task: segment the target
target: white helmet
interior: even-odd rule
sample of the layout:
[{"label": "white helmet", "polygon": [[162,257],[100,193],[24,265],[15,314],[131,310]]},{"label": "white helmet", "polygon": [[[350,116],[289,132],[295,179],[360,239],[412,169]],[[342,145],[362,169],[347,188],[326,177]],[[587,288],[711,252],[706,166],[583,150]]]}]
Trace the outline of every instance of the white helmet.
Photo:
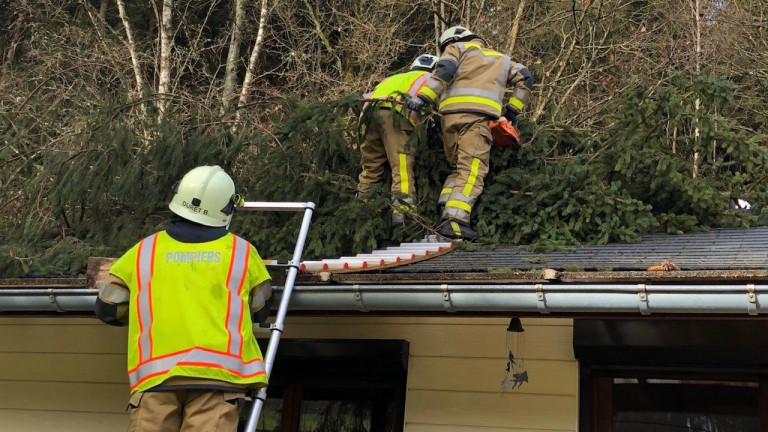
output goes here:
[{"label": "white helmet", "polygon": [[242,198],[235,194],[235,188],[234,183],[230,176],[219,166],[199,166],[186,173],[181,181],[176,183],[173,189],[174,195],[169,205],[170,210],[177,215],[189,220],[203,225],[217,227],[227,226],[231,219],[235,206],[242,204]]},{"label": "white helmet", "polygon": [[436,56],[428,54],[423,54],[416,58],[410,67],[410,70],[421,70],[429,72],[433,70],[436,64],[439,59]]},{"label": "white helmet", "polygon": [[440,50],[443,51],[448,44],[456,41],[465,40],[473,38],[478,37],[477,35],[466,28],[461,26],[454,26],[444,31],[439,38],[439,42]]}]

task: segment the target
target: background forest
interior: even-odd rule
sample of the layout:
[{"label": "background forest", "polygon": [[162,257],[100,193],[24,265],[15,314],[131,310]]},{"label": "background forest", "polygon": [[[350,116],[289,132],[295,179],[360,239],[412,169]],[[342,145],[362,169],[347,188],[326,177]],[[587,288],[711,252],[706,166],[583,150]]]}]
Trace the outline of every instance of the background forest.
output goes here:
[{"label": "background forest", "polygon": [[[487,186],[472,214],[484,245],[514,242],[542,251],[583,242],[635,241],[648,231],[685,232],[716,226],[747,226],[767,223],[768,168],[768,3],[763,0],[445,0],[140,0],[0,0],[0,276],[76,274],[83,272],[87,256],[115,256],[167,222],[170,187],[187,170],[201,164],[219,164],[232,173],[241,192],[250,200],[315,201],[317,208],[305,257],[333,257],[424,236],[437,217],[433,204],[447,170],[436,133],[420,144],[417,171],[422,224],[390,227],[386,184],[379,198],[363,202],[353,198],[359,169],[358,124],[351,109],[383,76],[405,70],[417,54],[437,53],[436,38],[447,26],[463,24],[485,38],[492,47],[527,65],[536,78],[534,96],[521,121],[523,144],[517,151],[494,149]],[[265,257],[275,257],[291,249],[299,222],[272,215],[237,215],[232,229],[250,239]],[[739,199],[751,203],[751,209],[739,208]]]}]

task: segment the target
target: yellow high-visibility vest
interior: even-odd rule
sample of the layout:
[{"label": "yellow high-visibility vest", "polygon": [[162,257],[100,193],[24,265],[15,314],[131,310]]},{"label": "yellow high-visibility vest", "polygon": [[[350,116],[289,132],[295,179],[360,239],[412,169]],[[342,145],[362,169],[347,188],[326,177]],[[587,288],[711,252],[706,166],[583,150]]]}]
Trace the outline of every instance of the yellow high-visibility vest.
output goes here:
[{"label": "yellow high-visibility vest", "polygon": [[[420,116],[418,112],[411,111],[404,107],[402,103],[403,95],[407,95],[411,97],[416,97],[423,85],[424,86],[431,76],[429,72],[415,70],[390,76],[386,78],[375,87],[373,91],[364,95],[364,99],[375,99],[380,100],[379,107],[392,108],[392,100],[397,100],[395,109],[408,118],[414,126],[420,121]],[[370,104],[366,101],[363,105],[363,110]]]},{"label": "yellow high-visibility vest", "polygon": [[130,289],[128,349],[128,371],[131,393],[147,390],[174,376],[211,379],[263,388],[267,381],[262,354],[252,332],[252,323],[249,305],[249,290],[270,278],[255,248],[249,242],[230,233],[214,241],[199,243],[184,243],[174,240],[164,230],[142,240],[112,265],[110,272],[124,281]]}]

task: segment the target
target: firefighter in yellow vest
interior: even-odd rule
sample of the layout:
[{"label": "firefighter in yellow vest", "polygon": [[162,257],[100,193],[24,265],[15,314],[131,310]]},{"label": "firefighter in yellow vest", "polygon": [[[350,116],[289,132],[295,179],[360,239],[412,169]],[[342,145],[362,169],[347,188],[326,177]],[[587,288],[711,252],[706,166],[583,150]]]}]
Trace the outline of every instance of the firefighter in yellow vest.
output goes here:
[{"label": "firefighter in yellow vest", "polygon": [[249,389],[263,387],[267,382],[263,358],[252,331],[254,310],[268,315],[268,302],[271,293],[269,275],[255,248],[247,241],[227,231],[235,207],[243,200],[235,192],[233,180],[218,166],[201,166],[191,170],[175,186],[169,207],[175,215],[168,228],[142,239],[111,266],[108,281],[101,286],[96,304],[96,314],[105,323],[115,325],[128,325],[128,372],[131,395],[128,407],[130,414],[129,432],[214,431],[232,432],[237,429],[240,405]]},{"label": "firefighter in yellow vest", "polygon": [[[441,117],[442,135],[445,155],[453,171],[444,182],[438,203],[443,208],[439,233],[448,238],[474,240],[478,235],[470,226],[471,209],[484,188],[484,179],[488,171],[492,137],[489,125],[489,120],[498,120],[502,114],[515,124],[517,116],[529,99],[533,84],[533,77],[525,65],[513,62],[508,56],[488,48],[484,40],[464,27],[456,26],[448,29],[438,38],[442,54],[430,79],[414,98],[410,99],[407,104],[410,109],[419,110],[426,104],[437,103]],[[513,87],[507,105],[502,104],[507,87]]]},{"label": "firefighter in yellow vest", "polygon": [[408,72],[389,76],[376,86],[372,92],[364,95],[365,101],[361,121],[364,126],[364,138],[360,146],[362,171],[359,176],[358,195],[368,193],[373,184],[383,181],[385,164],[389,163],[392,174],[391,192],[393,197],[393,208],[392,223],[401,225],[404,221],[403,212],[414,211],[416,192],[413,171],[415,146],[409,142],[409,138],[414,132],[420,121],[418,110],[410,111],[404,107],[403,100],[408,96],[415,97],[421,87],[426,83],[437,60],[436,56],[424,54],[415,59]]}]

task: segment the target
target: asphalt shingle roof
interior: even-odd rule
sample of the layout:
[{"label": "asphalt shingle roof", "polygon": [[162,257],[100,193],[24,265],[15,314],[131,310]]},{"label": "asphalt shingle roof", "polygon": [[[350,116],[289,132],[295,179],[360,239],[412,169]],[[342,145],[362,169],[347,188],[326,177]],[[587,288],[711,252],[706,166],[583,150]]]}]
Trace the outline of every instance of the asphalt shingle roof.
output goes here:
[{"label": "asphalt shingle roof", "polygon": [[604,245],[580,245],[569,250],[543,253],[530,252],[517,247],[500,247],[492,250],[474,251],[459,250],[431,259],[387,270],[386,273],[432,273],[487,272],[497,270],[525,270],[547,268],[564,271],[645,271],[648,267],[661,264],[663,260],[669,260],[681,270],[768,270],[768,227],[754,227],[749,229],[723,228],[713,229],[709,232],[674,235],[657,233],[644,236],[641,242],[628,244],[616,243]]}]

